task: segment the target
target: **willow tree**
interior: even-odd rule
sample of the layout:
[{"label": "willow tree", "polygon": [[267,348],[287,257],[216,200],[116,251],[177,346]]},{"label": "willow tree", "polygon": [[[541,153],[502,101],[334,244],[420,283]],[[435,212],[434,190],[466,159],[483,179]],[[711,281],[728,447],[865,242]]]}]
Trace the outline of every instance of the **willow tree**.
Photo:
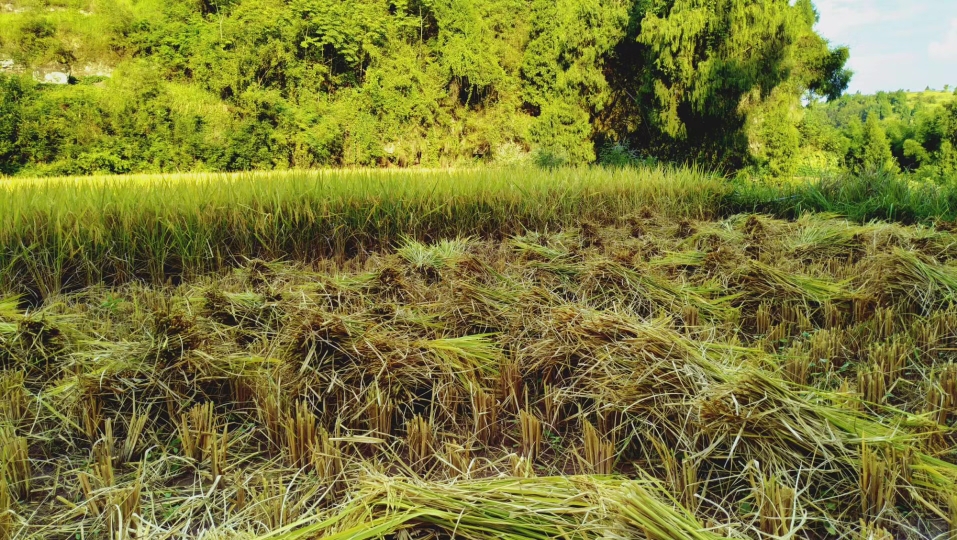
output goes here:
[{"label": "willow tree", "polygon": [[[629,137],[633,145],[651,154],[671,159],[703,162],[732,169],[753,160],[752,141],[760,131],[749,126],[749,116],[762,128],[766,121],[794,126],[798,121],[775,107],[763,106],[773,101],[789,108],[806,93],[831,97],[842,93],[850,77],[844,66],[847,59],[847,49],[833,48],[812,30],[817,17],[809,0],[800,0],[793,5],[787,0],[637,0],[632,8],[628,37],[617,49],[612,75],[617,101],[613,116],[602,120],[617,137]],[[792,133],[780,133],[770,138],[787,145],[796,144]]]},{"label": "willow tree", "polygon": [[532,26],[522,66],[525,107],[532,111],[535,117],[531,127],[531,137],[540,149],[562,162],[579,163],[595,160],[592,118],[607,105],[611,97],[605,66],[606,58],[623,37],[627,18],[627,4],[622,0],[532,0],[529,14]]}]

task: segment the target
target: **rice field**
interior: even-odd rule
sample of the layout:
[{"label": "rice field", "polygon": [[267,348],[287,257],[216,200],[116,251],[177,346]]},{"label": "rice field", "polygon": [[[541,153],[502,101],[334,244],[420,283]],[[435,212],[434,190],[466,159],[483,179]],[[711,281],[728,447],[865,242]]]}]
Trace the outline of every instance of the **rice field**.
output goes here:
[{"label": "rice field", "polygon": [[806,214],[791,220],[721,210],[724,182],[694,171],[607,171],[584,169],[532,174],[474,171],[450,173],[334,172],[219,178],[121,179],[8,184],[0,209],[0,538],[207,539],[762,539],[767,538],[954,539],[957,535],[957,237],[951,227],[851,221],[829,214]]},{"label": "rice field", "polygon": [[526,169],[416,172],[382,170],[113,177],[43,180],[8,180],[0,184],[0,292],[13,292],[37,299],[99,283],[120,283],[136,279],[162,284],[236,265],[249,258],[305,260],[334,257],[341,260],[393,245],[402,235],[425,239],[461,235],[504,236],[521,231],[570,224],[581,219],[606,220],[644,206],[682,217],[698,217],[711,213],[728,187],[720,178],[691,170],[658,168],[639,171],[580,169],[546,172]]}]

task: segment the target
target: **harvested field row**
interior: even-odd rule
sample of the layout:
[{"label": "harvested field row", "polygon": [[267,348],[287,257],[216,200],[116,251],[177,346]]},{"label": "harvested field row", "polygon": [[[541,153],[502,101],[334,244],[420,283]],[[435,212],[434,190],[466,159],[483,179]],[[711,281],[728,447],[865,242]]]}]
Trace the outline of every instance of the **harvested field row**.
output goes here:
[{"label": "harvested field row", "polygon": [[576,538],[949,538],[957,534],[957,305],[957,235],[945,230],[876,223],[861,225],[818,215],[787,222],[756,215],[701,221],[648,210],[612,225],[543,226],[495,240],[451,236],[429,242],[395,237],[391,246],[348,259],[316,258],[306,262],[248,261],[235,269],[167,285],[98,285],[31,303],[12,296],[0,303],[0,382],[5,398],[0,409],[0,536],[10,538]]}]

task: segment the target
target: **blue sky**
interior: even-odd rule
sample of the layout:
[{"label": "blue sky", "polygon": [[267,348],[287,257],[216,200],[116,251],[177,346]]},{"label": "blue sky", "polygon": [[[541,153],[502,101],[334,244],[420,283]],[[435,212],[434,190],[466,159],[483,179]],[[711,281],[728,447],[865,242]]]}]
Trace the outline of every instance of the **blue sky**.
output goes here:
[{"label": "blue sky", "polygon": [[856,72],[848,91],[870,93],[882,90],[922,90],[928,86],[939,90],[947,83],[953,88],[957,83],[957,0],[815,0],[815,4],[821,16],[817,30],[833,43],[847,45],[851,48],[850,67]]}]

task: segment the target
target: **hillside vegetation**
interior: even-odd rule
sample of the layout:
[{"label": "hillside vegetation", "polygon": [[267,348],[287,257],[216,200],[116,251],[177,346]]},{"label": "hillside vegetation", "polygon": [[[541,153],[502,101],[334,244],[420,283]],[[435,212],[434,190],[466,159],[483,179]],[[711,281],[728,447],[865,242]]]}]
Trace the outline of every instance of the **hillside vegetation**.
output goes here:
[{"label": "hillside vegetation", "polygon": [[[592,162],[603,156],[608,163],[653,158],[732,169],[752,164],[791,168],[802,96],[838,97],[847,85],[846,49],[832,47],[812,30],[817,18],[810,0],[723,0],[702,5],[686,0],[169,0],[15,0],[0,16],[0,52],[27,73],[0,77],[0,173],[28,175],[303,168],[322,166],[424,166],[505,163],[532,159],[549,166]],[[73,72],[75,85],[36,85],[28,73],[43,65]],[[110,78],[81,75],[100,63],[115,68]]]},{"label": "hillside vegetation", "polygon": [[[911,172],[916,180],[943,183],[952,182],[957,174],[957,100],[951,92],[928,91],[917,93],[897,92],[882,92],[871,96],[847,95],[826,104],[817,103],[808,108],[801,128],[806,146],[816,150],[819,157],[827,156],[816,165],[859,172],[870,169],[883,169],[890,172]],[[813,161],[808,161],[805,165],[814,166]]]}]

